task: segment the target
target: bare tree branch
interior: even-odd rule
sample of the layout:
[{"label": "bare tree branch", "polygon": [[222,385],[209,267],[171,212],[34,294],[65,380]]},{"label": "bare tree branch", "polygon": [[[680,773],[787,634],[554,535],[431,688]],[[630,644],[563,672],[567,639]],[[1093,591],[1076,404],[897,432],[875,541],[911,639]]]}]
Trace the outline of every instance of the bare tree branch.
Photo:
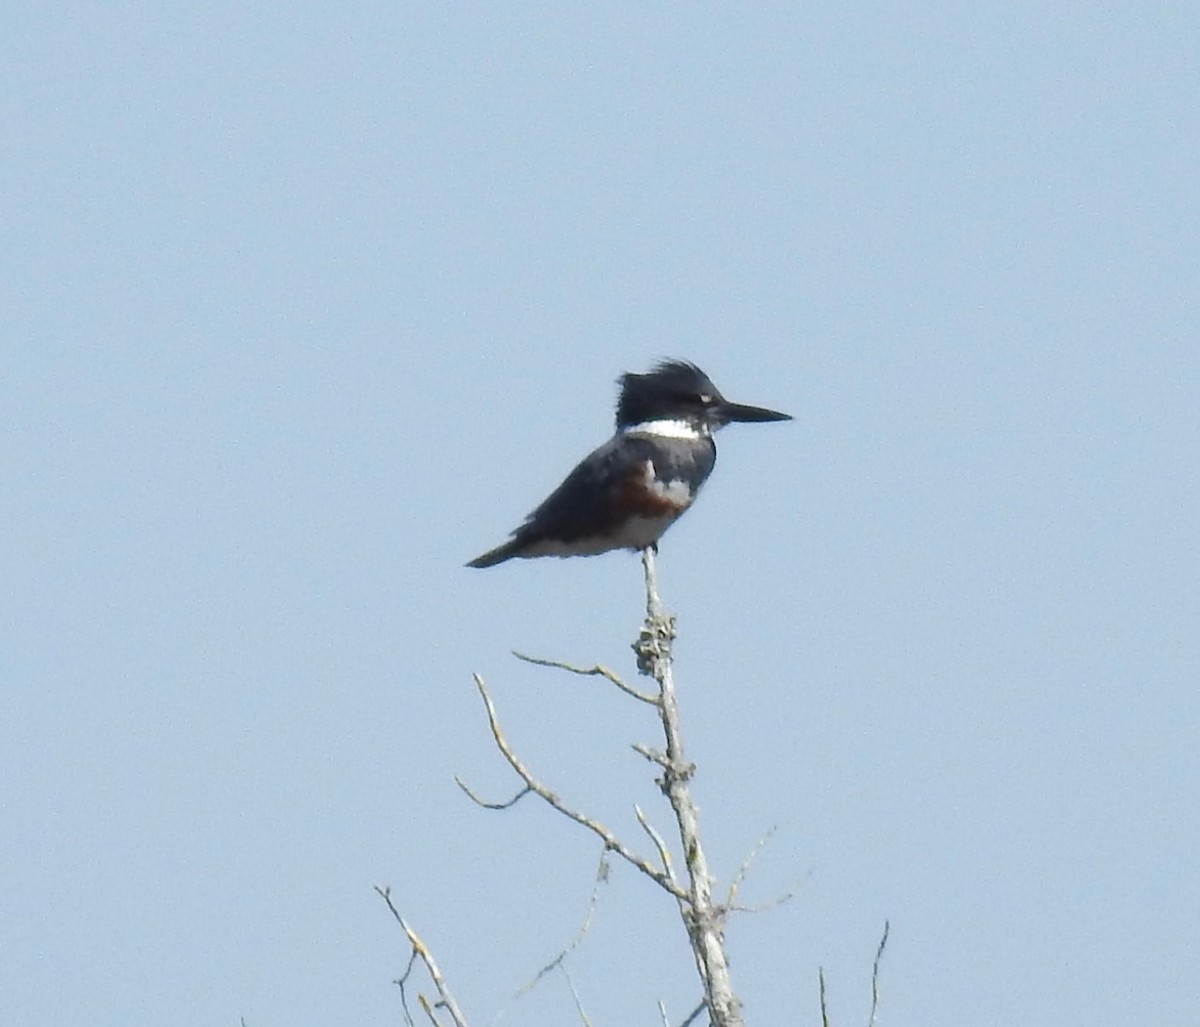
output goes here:
[{"label": "bare tree branch", "polygon": [[[876,1027],[879,1002],[879,984],[880,966],[890,932],[890,921],[885,921],[883,932],[873,960],[871,979],[871,1003],[868,1027]],[[819,1001],[823,1027],[829,1027],[830,1022],[828,1014],[826,981],[823,968],[819,968]]]},{"label": "bare tree branch", "polygon": [[484,800],[465,783],[459,776],[455,775],[454,780],[463,792],[474,802],[481,807],[490,810],[505,810],[510,808],[534,790],[527,786],[521,789],[510,799],[504,802],[489,802]]},{"label": "bare tree branch", "polygon": [[877,949],[873,964],[871,985],[872,995],[872,1001],[868,1027],[875,1027],[879,996],[879,973],[881,960],[887,943],[890,930],[890,922],[885,920],[884,930]]},{"label": "bare tree branch", "polygon": [[[589,667],[513,652],[521,661],[578,675],[601,677],[626,695],[657,709],[665,743],[662,749],[636,742],[632,749],[662,771],[656,780],[674,815],[681,849],[675,851],[638,805],[633,806],[636,819],[655,848],[661,867],[630,849],[601,821],[571,806],[535,776],[513,749],[502,730],[494,700],[481,674],[473,675],[496,747],[523,785],[511,798],[497,803],[485,800],[457,775],[454,780],[472,802],[488,810],[508,810],[532,792],[565,818],[587,829],[602,841],[603,849],[584,918],[574,937],[514,995],[514,1002],[539,984],[552,970],[561,970],[571,992],[580,1022],[591,1027],[591,1021],[567,968],[567,960],[588,934],[597,910],[600,885],[608,878],[610,851],[652,880],[676,900],[703,989],[703,999],[680,1025],[689,1027],[707,1014],[708,1027],[744,1027],[741,1001],[733,990],[725,944],[724,929],[731,912],[751,912],[778,906],[794,897],[794,890],[756,908],[736,903],[757,857],[774,833],[774,827],[755,843],[730,881],[725,903],[713,899],[714,881],[701,840],[698,809],[689,788],[697,767],[686,759],[673,670],[672,647],[676,634],[674,618],[666,613],[658,588],[655,545],[641,550],[646,592],[646,615],[633,648],[639,672],[655,680],[658,694],[639,690],[599,663]],[[391,899],[390,889],[375,886],[412,946],[408,964],[399,980],[404,1016],[409,1027],[415,1027],[405,991],[418,961],[423,964],[437,991],[437,1002],[418,992],[417,1000],[433,1027],[445,1027],[441,1018],[448,1016],[452,1027],[466,1027],[466,1022],[427,946],[403,918]],[[877,1027],[880,965],[890,928],[886,922],[872,968],[872,1001],[868,1027]],[[818,968],[822,1027],[829,1027],[826,980],[823,968]],[[656,1005],[664,1027],[670,1025],[664,1003]],[[687,872],[675,869],[680,858]]]},{"label": "bare tree branch", "polygon": [[515,998],[519,998],[534,988],[542,978],[555,969],[563,965],[567,957],[580,945],[591,926],[597,905],[600,886],[608,880],[609,873],[608,860],[608,847],[602,851],[593,887],[588,903],[584,919],[575,935],[561,951],[548,963],[525,985],[518,992]]},{"label": "bare tree branch", "polygon": [[552,660],[533,657],[514,650],[512,654],[519,659],[530,664],[560,669],[580,676],[602,676],[626,694],[649,705],[658,705],[658,697],[642,692],[624,682],[614,671],[600,664],[587,668]]},{"label": "bare tree branch", "polygon": [[374,890],[383,898],[394,918],[406,935],[412,950],[406,971],[396,983],[400,986],[405,1017],[408,1024],[414,1024],[408,1009],[405,989],[409,977],[417,959],[423,963],[438,993],[439,1001],[433,1004],[422,994],[418,994],[418,1000],[426,1014],[434,1025],[439,1025],[434,1010],[438,1008],[445,1009],[455,1027],[467,1027],[467,1022],[451,993],[439,966],[427,946],[405,920],[393,902],[390,888],[376,885]]},{"label": "bare tree branch", "polygon": [[725,910],[712,901],[712,878],[701,842],[698,813],[688,785],[695,769],[685,758],[672,668],[671,644],[675,635],[674,620],[665,614],[658,589],[654,546],[644,549],[642,555],[647,598],[646,619],[634,648],[640,671],[654,678],[660,689],[658,705],[666,742],[662,787],[675,815],[689,878],[684,919],[705,993],[709,1015],[715,1027],[743,1027],[740,1004],[732,988],[723,938]]},{"label": "bare tree branch", "polygon": [[724,908],[729,912],[750,913],[766,912],[785,904],[794,898],[802,882],[799,882],[787,891],[771,899],[751,905],[741,904],[736,901],[738,893],[758,855],[774,835],[774,827],[761,837],[743,861],[730,885]]},{"label": "bare tree branch", "polygon": [[611,830],[597,820],[566,805],[559,796],[544,785],[528,770],[509,744],[501,729],[493,700],[481,676],[475,673],[474,679],[485,708],[493,738],[502,755],[528,788],[561,814],[591,831],[603,840],[607,848],[615,852],[678,899],[687,899],[687,894],[666,873],[655,868],[647,860],[628,849]]},{"label": "bare tree branch", "polygon": [[[600,663],[588,668],[514,652],[522,661],[579,675],[602,677],[626,694],[658,709],[666,745],[662,750],[638,742],[632,748],[663,771],[657,782],[667,799],[676,821],[686,881],[676,871],[671,847],[638,806],[634,807],[636,818],[656,849],[661,869],[627,847],[600,821],[568,805],[527,768],[504,736],[493,699],[481,675],[474,675],[494,742],[524,787],[506,802],[486,802],[458,777],[454,780],[477,806],[496,810],[509,809],[532,791],[559,814],[597,835],[606,847],[585,920],[576,937],[517,994],[521,996],[555,968],[565,969],[565,961],[589,929],[594,912],[600,880],[607,871],[606,853],[612,851],[651,879],[677,900],[704,991],[704,1000],[683,1023],[687,1027],[707,1011],[712,1027],[744,1027],[740,1002],[732,988],[724,942],[724,924],[735,903],[755,858],[771,835],[769,831],[748,854],[729,886],[727,903],[713,901],[713,879],[701,841],[697,808],[689,787],[696,768],[685,757],[670,651],[675,635],[674,619],[666,614],[658,589],[654,546],[642,552],[646,592],[646,616],[634,648],[639,671],[653,678],[658,687],[658,695],[640,692]],[[585,1024],[588,1019],[568,974],[578,1013]],[[822,1014],[824,1020],[824,976],[821,972]],[[763,908],[789,900],[790,893]],[[667,1014],[660,1002],[659,1011],[665,1023]]]},{"label": "bare tree branch", "polygon": [[728,913],[736,913],[757,914],[771,911],[791,901],[797,894],[793,891],[789,891],[775,897],[762,902],[749,905],[743,904],[728,905],[724,907]]},{"label": "bare tree branch", "polygon": [[433,1027],[444,1027],[436,1015],[434,1009],[429,1000],[424,994],[418,994],[418,1001]]},{"label": "bare tree branch", "polygon": [[634,809],[637,820],[654,844],[659,854],[665,872],[673,883],[677,881],[669,848],[660,833],[652,826],[639,806],[635,805]]},{"label": "bare tree branch", "polygon": [[592,1021],[587,1014],[577,990],[571,977],[564,964],[560,968],[563,974],[566,979],[582,1024],[586,1027],[593,1027]]},{"label": "bare tree branch", "polygon": [[665,768],[667,765],[667,757],[660,751],[642,743],[634,743],[632,747],[634,751],[641,755],[647,760],[660,766]]},{"label": "bare tree branch", "polygon": [[726,903],[727,908],[733,908],[739,891],[754,861],[765,846],[772,838],[776,829],[772,827],[757,841],[755,845],[743,860],[732,880],[729,887]]}]

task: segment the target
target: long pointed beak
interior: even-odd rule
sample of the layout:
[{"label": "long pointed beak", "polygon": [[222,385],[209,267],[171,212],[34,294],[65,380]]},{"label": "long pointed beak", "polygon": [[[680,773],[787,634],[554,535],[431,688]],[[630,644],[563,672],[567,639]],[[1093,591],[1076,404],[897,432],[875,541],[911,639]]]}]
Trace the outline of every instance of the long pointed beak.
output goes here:
[{"label": "long pointed beak", "polygon": [[722,419],[727,422],[766,422],[791,420],[793,416],[766,408],[726,402],[721,407],[719,412]]}]

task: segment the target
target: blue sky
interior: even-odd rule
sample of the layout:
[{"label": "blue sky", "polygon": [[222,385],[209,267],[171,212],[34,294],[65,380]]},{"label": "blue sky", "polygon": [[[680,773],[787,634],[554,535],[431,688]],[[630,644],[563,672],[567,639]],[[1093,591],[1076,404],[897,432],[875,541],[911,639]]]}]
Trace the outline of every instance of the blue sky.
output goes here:
[{"label": "blue sky", "polygon": [[[893,928],[883,967],[881,1025],[1188,1023],[1198,1001],[1200,725],[1198,233],[1200,16],[1188,4],[410,5],[343,5],[17,5],[0,16],[3,365],[0,516],[0,1018],[9,1023],[238,1024],[396,1023],[404,945],[371,885],[386,884],[438,955],[473,1023],[570,1024],[574,1005],[559,975],[514,1003],[513,994],[575,934],[600,857],[593,841],[529,802],[503,816],[474,809],[452,784],[457,772],[489,796],[514,790],[490,742],[469,674],[486,675],[514,743],[547,782],[639,844],[635,801],[665,825],[660,798],[630,743],[654,740],[652,720],[608,689],[514,662],[510,650],[625,669],[641,612],[640,568],[628,554],[465,570],[610,430],[615,377],[670,355],[697,361],[730,398],[792,412],[793,424],[730,427],[706,493],[661,548],[664,595],[680,620],[677,675],[713,868],[726,879],[767,829],[776,829],[743,894],[753,903],[800,885],[794,902],[730,926],[734,981],[752,1023],[817,1022],[816,975],[823,965],[837,1022],[865,1022],[871,958],[885,918]],[[595,1023],[657,1022],[656,1001],[680,1021],[698,995],[672,906],[649,884],[617,866],[569,972]]]}]

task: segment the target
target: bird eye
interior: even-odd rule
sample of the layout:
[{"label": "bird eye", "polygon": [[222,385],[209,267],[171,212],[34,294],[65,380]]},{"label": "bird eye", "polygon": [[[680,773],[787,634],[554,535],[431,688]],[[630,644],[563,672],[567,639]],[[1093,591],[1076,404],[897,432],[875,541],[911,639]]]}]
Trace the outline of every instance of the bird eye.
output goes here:
[{"label": "bird eye", "polygon": [[709,395],[710,394],[701,393],[698,397],[701,403],[707,405],[713,402],[713,396]]}]

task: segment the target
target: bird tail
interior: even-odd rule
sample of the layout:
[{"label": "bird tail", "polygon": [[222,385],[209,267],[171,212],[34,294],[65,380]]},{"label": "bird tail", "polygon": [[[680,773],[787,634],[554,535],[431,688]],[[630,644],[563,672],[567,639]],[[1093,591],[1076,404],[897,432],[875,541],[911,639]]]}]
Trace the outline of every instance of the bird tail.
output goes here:
[{"label": "bird tail", "polygon": [[513,539],[468,562],[465,566],[473,568],[487,568],[503,562],[516,556],[519,545],[517,540]]}]

